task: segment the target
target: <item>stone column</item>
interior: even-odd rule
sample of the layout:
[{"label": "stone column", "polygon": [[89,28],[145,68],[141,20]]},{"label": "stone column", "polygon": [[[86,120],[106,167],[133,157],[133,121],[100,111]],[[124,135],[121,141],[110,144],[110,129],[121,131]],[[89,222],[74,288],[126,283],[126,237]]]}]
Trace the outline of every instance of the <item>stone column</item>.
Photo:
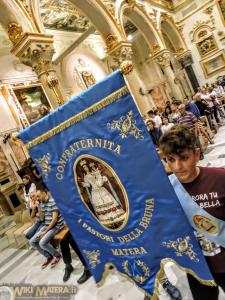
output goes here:
[{"label": "stone column", "polygon": [[153,56],[153,58],[159,65],[162,69],[169,84],[173,94],[175,98],[182,101],[183,97],[182,93],[177,84],[176,85],[176,80],[175,75],[171,67],[170,62],[170,52],[167,50],[162,50]]},{"label": "stone column", "polygon": [[[52,57],[54,53],[53,42],[53,37],[52,35],[33,33],[23,33],[17,41],[12,43],[14,44],[11,52],[20,59],[20,61],[26,65],[31,66],[37,74],[38,78],[42,84],[44,89],[53,108],[55,108],[64,103],[64,99],[57,76],[56,72],[52,65]],[[12,36],[11,39],[12,42]]]},{"label": "stone column", "polygon": [[128,74],[124,75],[125,78],[131,92],[142,115],[146,113],[152,106],[147,97],[140,94],[140,88],[142,88],[143,90],[144,85],[138,73],[133,66],[132,57],[133,55],[132,46],[130,43],[124,42],[120,42],[113,46],[107,49],[107,50],[109,58],[109,65],[112,70],[121,69],[121,66],[125,66],[127,62],[127,67],[132,66],[132,72],[128,72]]},{"label": "stone column", "polygon": [[192,66],[193,62],[192,56],[190,51],[187,51],[177,58],[181,64],[187,75],[194,91],[197,92],[199,85],[199,83],[196,76]]}]

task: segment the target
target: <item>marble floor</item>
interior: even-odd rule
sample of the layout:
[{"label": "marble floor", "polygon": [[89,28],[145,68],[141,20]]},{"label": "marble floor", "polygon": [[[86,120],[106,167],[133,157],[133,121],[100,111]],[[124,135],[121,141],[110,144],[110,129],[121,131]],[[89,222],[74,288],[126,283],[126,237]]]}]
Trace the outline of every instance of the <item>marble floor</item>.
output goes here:
[{"label": "marble floor", "polygon": [[[41,265],[44,259],[37,252],[31,249],[16,249],[14,244],[12,242],[11,247],[4,248],[7,242],[5,237],[0,235],[0,286],[25,285],[64,285],[77,287],[77,293],[71,296],[70,299],[83,300],[144,300],[144,294],[139,290],[133,284],[122,277],[113,269],[102,287],[97,288],[93,278],[90,278],[87,282],[82,285],[77,284],[77,280],[82,273],[82,268],[80,263],[74,254],[73,261],[74,270],[69,281],[65,284],[62,279],[64,272],[64,265],[62,261],[53,269],[49,268],[41,270]],[[222,126],[214,138],[215,144],[209,146],[205,153],[205,159],[200,162],[199,165],[204,166],[216,166],[225,167],[225,126]],[[170,281],[178,287],[181,291],[183,300],[193,300],[189,289],[187,283],[186,275],[174,265],[168,264],[165,270]],[[161,287],[159,299],[162,300],[169,300],[170,298]],[[225,300],[225,294],[221,291],[220,296],[220,300]],[[0,290],[0,300],[8,299],[10,298],[1,298],[1,288]]]}]

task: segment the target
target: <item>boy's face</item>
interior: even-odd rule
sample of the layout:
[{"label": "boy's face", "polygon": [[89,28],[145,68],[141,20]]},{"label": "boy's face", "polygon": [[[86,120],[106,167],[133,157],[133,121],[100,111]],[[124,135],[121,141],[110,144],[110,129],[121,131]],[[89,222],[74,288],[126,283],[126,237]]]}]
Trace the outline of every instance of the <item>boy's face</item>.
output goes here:
[{"label": "boy's face", "polygon": [[175,154],[168,154],[167,153],[166,158],[168,165],[172,172],[176,175],[180,182],[184,183],[188,183],[193,181],[195,179],[198,172],[198,167],[197,169],[196,165],[199,160],[200,156],[200,149],[190,150],[191,149],[186,149],[180,154],[179,155]]}]

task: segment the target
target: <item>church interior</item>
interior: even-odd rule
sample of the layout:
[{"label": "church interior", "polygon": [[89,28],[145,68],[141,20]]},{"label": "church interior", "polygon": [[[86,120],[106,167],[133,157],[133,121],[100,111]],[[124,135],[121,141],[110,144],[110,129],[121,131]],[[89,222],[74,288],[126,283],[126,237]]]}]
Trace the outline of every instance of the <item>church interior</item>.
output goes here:
[{"label": "church interior", "polygon": [[[28,127],[122,66],[125,61],[133,64],[133,70],[124,76],[141,114],[145,120],[150,110],[163,111],[167,103],[171,103],[173,99],[179,99],[182,103],[184,98],[192,99],[201,86],[210,85],[223,78],[225,74],[225,0],[36,0],[1,0],[0,7],[0,222],[0,286],[25,284],[42,285],[74,285],[82,272],[82,266],[77,256],[73,254],[74,271],[68,282],[62,282],[64,264],[58,264],[54,269],[38,270],[41,259],[39,254],[31,249],[24,233],[34,224],[25,206],[22,177],[28,174],[38,187],[40,179],[26,148],[21,141],[12,137],[20,131]],[[71,299],[109,300],[144,299],[144,293],[131,282],[117,274],[116,270],[112,269],[104,285],[98,288],[92,278],[78,287]],[[225,127],[221,124],[213,134],[214,144],[204,144],[205,156],[199,165],[206,166],[225,167],[224,143]],[[171,282],[179,288],[183,300],[192,300],[191,292],[185,288],[187,281],[185,273],[173,264],[168,264],[165,271]],[[159,300],[172,299],[164,289],[160,286]],[[225,299],[225,294],[220,290],[220,300]]]}]

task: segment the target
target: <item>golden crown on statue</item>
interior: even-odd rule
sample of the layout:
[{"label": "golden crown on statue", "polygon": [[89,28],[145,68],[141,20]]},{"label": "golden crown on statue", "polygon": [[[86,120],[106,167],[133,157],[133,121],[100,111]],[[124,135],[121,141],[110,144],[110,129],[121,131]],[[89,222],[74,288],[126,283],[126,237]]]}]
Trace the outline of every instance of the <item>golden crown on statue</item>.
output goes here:
[{"label": "golden crown on statue", "polygon": [[87,164],[86,160],[82,160],[80,163],[81,167],[82,166]]}]

